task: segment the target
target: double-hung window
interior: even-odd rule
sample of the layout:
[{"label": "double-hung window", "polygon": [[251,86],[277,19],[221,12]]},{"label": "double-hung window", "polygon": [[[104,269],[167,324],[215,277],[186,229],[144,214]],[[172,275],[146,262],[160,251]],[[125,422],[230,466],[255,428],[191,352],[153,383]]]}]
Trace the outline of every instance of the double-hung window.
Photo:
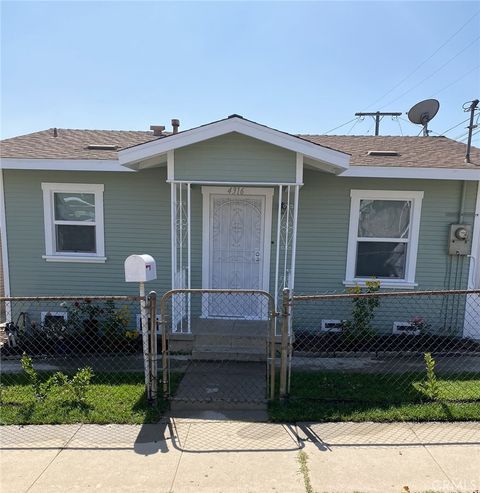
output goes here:
[{"label": "double-hung window", "polygon": [[54,183],[42,183],[44,203],[44,215],[46,254],[44,258],[48,261],[78,261],[105,262],[104,241],[103,210],[103,194],[104,186],[99,184],[76,184]]},{"label": "double-hung window", "polygon": [[346,276],[345,285],[357,284],[361,285],[366,281],[375,278],[381,281],[383,287],[415,287],[415,275],[422,199],[424,192],[414,191],[352,190]]}]

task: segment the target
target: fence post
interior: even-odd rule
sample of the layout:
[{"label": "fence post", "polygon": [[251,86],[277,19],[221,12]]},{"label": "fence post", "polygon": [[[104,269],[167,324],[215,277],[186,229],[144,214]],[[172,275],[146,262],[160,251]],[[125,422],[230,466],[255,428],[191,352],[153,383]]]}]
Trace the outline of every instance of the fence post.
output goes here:
[{"label": "fence post", "polygon": [[287,395],[287,384],[288,362],[288,344],[290,320],[290,298],[291,290],[287,288],[284,288],[282,294],[282,321],[281,344],[280,373],[280,399],[284,399]]},{"label": "fence post", "polygon": [[270,388],[269,397],[272,401],[275,397],[275,390],[276,362],[276,333],[275,331],[277,315],[274,302],[269,300],[269,304],[271,305],[270,314],[271,319],[270,322],[269,347],[270,352],[269,356],[270,360],[270,371],[269,380]]},{"label": "fence post", "polygon": [[167,322],[166,299],[166,295],[163,295],[160,301],[161,334],[162,344],[162,394],[164,399],[167,399],[169,395],[168,368],[167,328]]},{"label": "fence post", "polygon": [[157,294],[155,291],[151,291],[148,296],[150,313],[150,350],[149,354],[150,358],[150,398],[152,403],[156,403],[157,399],[158,382],[157,363]]},{"label": "fence post", "polygon": [[148,328],[148,311],[145,293],[145,289],[144,282],[139,282],[141,318],[142,338],[143,359],[144,363],[144,368],[145,384],[147,399],[149,402],[151,399],[151,391],[150,366],[149,351]]}]

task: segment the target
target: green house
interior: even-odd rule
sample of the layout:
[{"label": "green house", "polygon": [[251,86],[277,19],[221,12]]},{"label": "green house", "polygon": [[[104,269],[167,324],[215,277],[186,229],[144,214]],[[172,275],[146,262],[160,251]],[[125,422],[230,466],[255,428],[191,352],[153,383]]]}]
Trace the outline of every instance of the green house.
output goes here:
[{"label": "green house", "polygon": [[[128,255],[147,253],[156,259],[158,278],[148,286],[161,294],[173,288],[208,288],[264,290],[270,292],[278,308],[284,287],[301,294],[339,292],[377,278],[383,290],[480,289],[480,149],[472,148],[471,163],[465,163],[465,145],[443,137],[292,135],[233,115],[225,119],[183,131],[164,132],[163,127],[152,127],[154,132],[50,129],[2,141],[1,229],[4,293],[8,296],[135,294],[137,287],[124,282],[123,262]],[[230,301],[212,296],[207,303],[189,306],[188,318],[254,320],[265,316],[257,303],[245,304],[240,311]],[[469,337],[480,337],[480,312],[475,315],[465,301],[455,308],[456,330]],[[379,330],[391,333],[395,325],[417,315],[418,304],[396,314],[393,306]],[[318,308],[316,330],[344,317],[343,308]],[[177,317],[185,319],[184,305]],[[190,332],[189,323],[178,330]]]}]

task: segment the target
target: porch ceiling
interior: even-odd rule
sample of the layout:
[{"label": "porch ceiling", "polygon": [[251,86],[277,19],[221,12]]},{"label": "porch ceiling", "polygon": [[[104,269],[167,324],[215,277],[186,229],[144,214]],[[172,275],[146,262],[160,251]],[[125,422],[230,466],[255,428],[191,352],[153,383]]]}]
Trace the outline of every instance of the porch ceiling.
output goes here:
[{"label": "porch ceiling", "polygon": [[337,174],[343,172],[349,168],[350,155],[306,140],[301,138],[245,119],[237,115],[233,115],[226,119],[211,123],[175,134],[153,141],[127,148],[118,152],[119,161],[121,165],[136,170],[151,167],[161,166],[166,163],[168,150],[170,151],[216,137],[234,132],[242,134],[300,154],[304,156],[304,162],[313,167],[325,171]]}]

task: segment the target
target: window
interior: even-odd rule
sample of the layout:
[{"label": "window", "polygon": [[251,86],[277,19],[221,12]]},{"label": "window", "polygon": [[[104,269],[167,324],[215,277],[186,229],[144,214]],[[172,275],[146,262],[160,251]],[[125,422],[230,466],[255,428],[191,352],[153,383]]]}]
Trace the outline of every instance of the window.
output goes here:
[{"label": "window", "polygon": [[64,327],[67,320],[67,312],[41,312],[41,319],[42,325],[46,328],[54,329]]},{"label": "window", "polygon": [[351,205],[346,277],[345,285],[361,284],[374,277],[381,281],[383,287],[415,287],[415,274],[421,207],[423,192],[384,191],[370,190],[351,190]]},{"label": "window", "polygon": [[43,183],[45,231],[46,253],[44,257],[47,261],[77,261],[104,262],[103,197],[104,186],[92,184],[65,184]]}]

